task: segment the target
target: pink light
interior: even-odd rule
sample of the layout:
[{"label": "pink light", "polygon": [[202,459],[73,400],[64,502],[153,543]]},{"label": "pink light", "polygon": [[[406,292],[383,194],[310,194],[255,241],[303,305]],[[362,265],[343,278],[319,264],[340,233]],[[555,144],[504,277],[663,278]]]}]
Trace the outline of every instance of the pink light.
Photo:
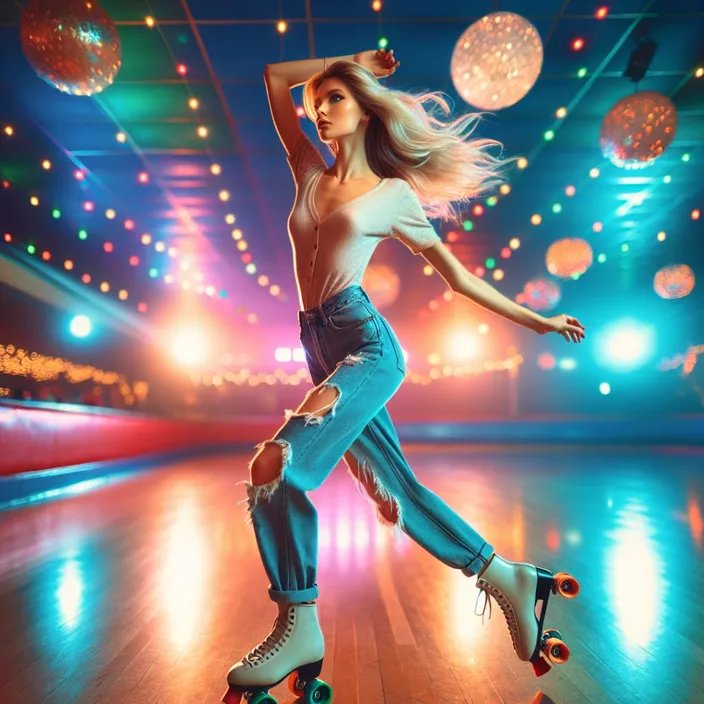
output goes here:
[{"label": "pink light", "polygon": [[138,311],[141,313],[145,313],[147,310],[147,304],[144,302],[140,302],[138,305]]},{"label": "pink light", "polygon": [[566,187],[565,191],[566,195],[571,197],[575,195],[576,190],[575,186],[571,185],[570,185]]},{"label": "pink light", "polygon": [[476,267],[474,271],[475,275],[479,277],[483,277],[485,275],[485,271],[484,267],[479,266],[477,267]]},{"label": "pink light", "polygon": [[125,220],[124,225],[125,229],[129,230],[133,230],[135,228],[135,224],[133,220],[129,219]]},{"label": "pink light", "polygon": [[473,211],[472,211],[475,216],[480,216],[484,213],[484,209],[482,205],[478,204],[474,206]]},{"label": "pink light", "polygon": [[572,47],[574,51],[579,51],[583,48],[585,43],[583,38],[576,38],[572,43]]},{"label": "pink light", "polygon": [[78,169],[74,172],[74,178],[79,181],[80,181],[84,180],[85,176],[85,174],[82,170]]},{"label": "pink light", "polygon": [[94,209],[94,204],[89,201],[85,201],[83,205],[84,210],[88,212],[92,212]]},{"label": "pink light", "polygon": [[241,258],[241,260],[245,263],[250,263],[252,258],[250,253],[244,253]]},{"label": "pink light", "polygon": [[112,252],[113,252],[114,248],[113,244],[110,242],[105,242],[104,245],[104,250],[109,253]]},{"label": "pink light", "polygon": [[511,256],[511,252],[510,248],[506,247],[502,248],[501,253],[500,253],[502,258],[507,259]]},{"label": "pink light", "polygon": [[132,255],[129,260],[131,266],[138,266],[139,262],[139,257],[135,255]]},{"label": "pink light", "polygon": [[600,20],[604,19],[608,14],[609,8],[605,6],[601,6],[603,7],[598,8],[595,14],[596,18]]},{"label": "pink light", "polygon": [[140,172],[138,176],[138,178],[139,182],[144,184],[149,182],[149,174],[146,172]]},{"label": "pink light", "polygon": [[185,76],[188,72],[188,71],[187,67],[183,64],[178,64],[176,68],[177,72],[182,76]]}]

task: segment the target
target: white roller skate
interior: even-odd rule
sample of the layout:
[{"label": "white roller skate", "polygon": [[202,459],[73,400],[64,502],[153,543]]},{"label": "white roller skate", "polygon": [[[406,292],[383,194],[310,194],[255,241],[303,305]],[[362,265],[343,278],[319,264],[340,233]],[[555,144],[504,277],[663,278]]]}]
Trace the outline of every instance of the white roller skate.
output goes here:
[{"label": "white roller skate", "polygon": [[483,618],[488,603],[491,618],[491,596],[495,597],[506,618],[515,651],[519,659],[531,662],[535,675],[539,677],[547,673],[553,665],[562,664],[569,659],[570,653],[559,632],[553,629],[542,631],[549,598],[551,592],[567,598],[575,598],[579,592],[579,583],[569,574],[561,572],[554,575],[549,571],[531,564],[509,562],[494,554],[477,576],[476,586],[485,593],[484,609],[481,613]]},{"label": "white roller skate", "polygon": [[317,678],[322,669],[325,648],[324,639],[318,620],[317,604],[305,604],[279,605],[279,613],[268,636],[228,672],[227,678],[229,687],[222,700],[225,704],[239,704],[243,699],[251,704],[276,704],[276,700],[267,691],[278,685],[287,677],[290,691],[297,697],[303,697],[305,702],[328,704],[332,699],[332,691],[329,685]]}]

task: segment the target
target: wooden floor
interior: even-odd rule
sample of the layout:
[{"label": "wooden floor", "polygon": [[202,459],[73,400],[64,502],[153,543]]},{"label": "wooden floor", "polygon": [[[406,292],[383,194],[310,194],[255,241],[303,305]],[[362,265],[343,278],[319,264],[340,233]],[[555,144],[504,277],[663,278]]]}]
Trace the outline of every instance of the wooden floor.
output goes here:
[{"label": "wooden floor", "polygon": [[[560,629],[572,652],[572,659],[539,679],[513,655],[508,629],[496,603],[491,621],[475,616],[476,582],[437,561],[403,534],[396,536],[378,523],[341,464],[322,488],[311,494],[320,516],[319,611],[328,646],[322,678],[333,686],[335,704],[475,704],[693,703],[704,703],[704,453],[700,450],[590,450],[584,449],[408,446],[404,449],[418,477],[472,524],[505,557],[573,573],[583,588],[577,600],[552,599],[547,623]],[[269,632],[276,614],[251,528],[245,525],[244,485],[250,453],[189,460],[42,503],[0,513],[0,700],[1,704],[146,703],[217,703],[225,688],[226,670]],[[297,702],[283,684],[270,692],[281,702]]]}]

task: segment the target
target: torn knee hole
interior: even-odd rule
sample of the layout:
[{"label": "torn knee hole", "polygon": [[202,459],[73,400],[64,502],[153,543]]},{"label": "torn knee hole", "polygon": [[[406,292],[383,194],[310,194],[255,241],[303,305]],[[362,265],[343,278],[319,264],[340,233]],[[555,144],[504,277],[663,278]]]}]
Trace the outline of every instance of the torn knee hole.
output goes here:
[{"label": "torn knee hole", "polygon": [[286,419],[297,418],[305,418],[305,425],[315,424],[318,425],[322,423],[323,418],[330,412],[334,416],[336,407],[341,395],[340,387],[335,384],[327,383],[315,388],[308,393],[304,401],[295,412],[288,409],[285,412]]}]

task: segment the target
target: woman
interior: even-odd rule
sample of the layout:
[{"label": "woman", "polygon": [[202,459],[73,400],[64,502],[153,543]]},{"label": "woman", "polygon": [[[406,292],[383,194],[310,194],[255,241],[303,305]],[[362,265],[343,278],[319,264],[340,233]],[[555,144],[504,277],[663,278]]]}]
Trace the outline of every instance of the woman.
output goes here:
[{"label": "woman", "polygon": [[[447,112],[445,100],[435,94],[417,97],[381,86],[377,79],[394,73],[399,64],[390,51],[379,50],[348,56],[267,65],[265,79],[271,111],[298,189],[288,223],[301,305],[299,316],[301,341],[315,386],[295,412],[286,411],[286,421],[272,439],[258,445],[247,484],[248,513],[270,583],[269,596],[280,608],[271,634],[227,673],[230,690],[223,701],[238,702],[242,691],[266,691],[288,676],[297,690],[320,674],[325,649],[316,606],[317,513],[306,493],[320,487],[342,457],[376,504],[380,520],[398,527],[444,563],[478,579],[477,587],[495,596],[506,613],[517,655],[524,660],[537,660],[539,639],[553,577],[549,571],[500,558],[489,544],[439,498],[417,481],[403,454],[386,405],[405,378],[405,359],[395,334],[359,284],[376,245],[386,237],[396,238],[429,262],[453,290],[516,323],[540,333],[555,332],[576,343],[585,337],[580,321],[567,315],[545,318],[514,303],[480,279],[470,274],[443,244],[425,214],[451,219],[456,214],[451,203],[465,201],[496,186],[504,162],[486,151],[497,143],[491,140],[466,140],[461,133],[479,119],[473,114],[445,124],[423,109],[422,103],[432,99]],[[303,107],[336,158],[330,169],[301,129],[289,89],[305,82]],[[534,612],[537,601],[543,601],[538,621]]]}]

